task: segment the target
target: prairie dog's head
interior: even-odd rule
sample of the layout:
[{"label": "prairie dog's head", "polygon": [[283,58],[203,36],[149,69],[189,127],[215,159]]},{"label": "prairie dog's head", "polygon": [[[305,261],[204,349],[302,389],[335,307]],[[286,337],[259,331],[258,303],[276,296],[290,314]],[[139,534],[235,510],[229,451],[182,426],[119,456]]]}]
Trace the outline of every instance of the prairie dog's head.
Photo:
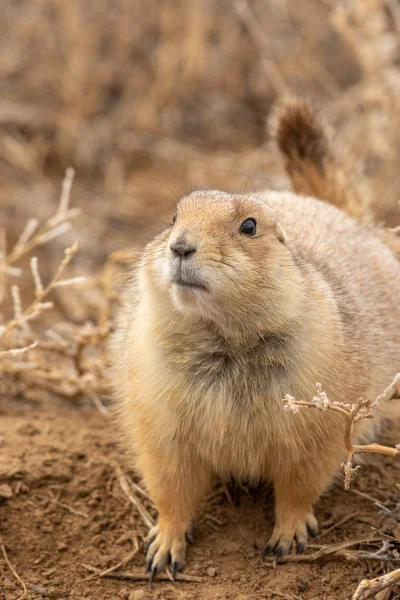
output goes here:
[{"label": "prairie dog's head", "polygon": [[293,261],[284,233],[265,197],[224,193],[219,191],[196,191],[180,200],[170,228],[149,244],[144,255],[144,271],[158,297],[168,295],[177,311],[185,316],[213,321],[219,327],[247,331],[277,331],[296,318],[304,293],[301,273]]}]

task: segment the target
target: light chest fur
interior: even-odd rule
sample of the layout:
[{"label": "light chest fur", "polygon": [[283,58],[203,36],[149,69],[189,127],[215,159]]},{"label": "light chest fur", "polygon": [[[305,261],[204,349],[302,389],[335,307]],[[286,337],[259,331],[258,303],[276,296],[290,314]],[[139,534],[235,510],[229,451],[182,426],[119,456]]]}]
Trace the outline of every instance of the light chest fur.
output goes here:
[{"label": "light chest fur", "polygon": [[[281,455],[293,454],[293,460],[297,460],[308,437],[313,437],[314,443],[318,443],[320,429],[317,415],[311,428],[306,415],[294,415],[284,409],[282,399],[287,393],[299,398],[310,399],[310,381],[319,381],[337,397],[337,367],[344,372],[350,367],[339,359],[344,356],[344,340],[340,332],[339,319],[333,299],[328,298],[325,289],[326,319],[317,319],[305,309],[303,321],[284,333],[268,334],[255,341],[252,347],[233,344],[220,337],[216,328],[203,323],[186,323],[171,306],[144,303],[138,309],[136,319],[140,326],[131,325],[135,340],[131,366],[130,396],[133,412],[138,420],[138,435],[142,436],[141,420],[150,408],[152,437],[161,448],[174,443],[190,450],[212,466],[218,476],[255,480],[271,477]],[[320,299],[320,315],[324,313],[323,303]],[[335,418],[327,417],[335,428]],[[169,315],[168,321],[162,320],[165,312]]]}]

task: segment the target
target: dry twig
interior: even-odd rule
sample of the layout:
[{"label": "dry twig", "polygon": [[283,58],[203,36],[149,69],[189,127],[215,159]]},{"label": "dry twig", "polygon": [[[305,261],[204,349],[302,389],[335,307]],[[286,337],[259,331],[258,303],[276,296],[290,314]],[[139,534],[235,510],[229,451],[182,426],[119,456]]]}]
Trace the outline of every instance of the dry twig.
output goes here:
[{"label": "dry twig", "polygon": [[[349,548],[365,544],[369,545],[381,541],[380,537],[368,537],[344,542],[340,542],[336,544],[320,546],[316,551],[310,554],[292,554],[279,557],[279,563],[311,563],[324,559],[341,557],[350,560],[360,560],[360,551],[350,551]],[[272,562],[276,559],[273,557],[266,557],[266,562]],[[375,557],[379,560],[382,560],[382,557]],[[309,545],[310,549],[313,545]]]},{"label": "dry twig", "polygon": [[272,57],[267,55],[267,39],[259,22],[256,16],[252,11],[246,0],[235,0],[234,7],[237,13],[243,21],[260,52],[260,59],[262,67],[274,91],[277,96],[284,94],[289,90],[280,71]]},{"label": "dry twig", "polygon": [[313,542],[320,539],[321,537],[326,535],[336,529],[358,516],[359,512],[357,511],[345,516],[344,518],[337,522],[332,525],[332,526],[318,534],[313,540]]},{"label": "dry twig", "polygon": [[378,402],[389,400],[398,388],[400,380],[400,374],[397,374],[395,378],[387,389],[373,401],[369,400],[361,399],[352,404],[347,404],[340,402],[331,402],[319,383],[317,386],[317,393],[311,402],[303,401],[299,401],[287,394],[283,400],[286,409],[296,413],[302,408],[334,411],[342,415],[346,421],[346,426],[344,436],[346,449],[348,454],[346,462],[342,464],[345,475],[345,489],[349,489],[352,478],[360,467],[359,466],[353,467],[353,461],[354,455],[364,453],[377,453],[392,456],[398,456],[400,453],[400,445],[393,447],[384,446],[375,443],[359,445],[353,443],[353,437],[355,425],[361,420],[367,418],[373,418],[372,411]]},{"label": "dry twig", "polygon": [[[84,277],[61,278],[76,253],[78,248],[77,242],[65,251],[65,255],[49,283],[44,284],[41,276],[37,257],[31,257],[30,266],[34,288],[34,298],[27,307],[23,307],[20,289],[16,284],[10,287],[14,316],[0,326],[0,370],[3,388],[12,394],[21,393],[31,397],[40,396],[46,390],[68,398],[82,395],[91,398],[103,415],[107,416],[107,409],[101,401],[101,396],[108,395],[106,340],[110,331],[111,304],[115,301],[109,280],[113,274],[107,262],[103,275],[88,280]],[[7,294],[7,278],[11,275],[21,275],[22,271],[14,266],[16,262],[30,253],[32,249],[50,241],[71,227],[70,220],[80,214],[78,210],[69,208],[70,195],[74,174],[73,169],[67,169],[57,210],[41,228],[37,219],[30,219],[11,252],[7,254],[7,243],[4,230],[0,230],[0,304]],[[48,300],[49,293],[63,289],[62,295],[69,293],[67,288],[83,281],[90,287],[90,298],[95,297],[99,299],[97,306],[97,323],[87,321],[84,326],[74,325],[70,320],[57,322],[43,333],[42,314],[53,308],[54,303]],[[92,357],[90,363],[86,356]]]},{"label": "dry twig", "polygon": [[25,583],[19,575],[9,560],[5,546],[1,537],[0,538],[0,548],[3,555],[5,561],[7,565],[15,579],[19,582],[23,589],[23,595],[19,596],[18,600],[23,600],[27,595],[27,588]]},{"label": "dry twig", "polygon": [[126,475],[123,473],[121,468],[117,468],[117,477],[122,490],[133,505],[134,505],[142,519],[145,524],[149,529],[154,526],[154,520],[148,512],[142,503],[136,495]]},{"label": "dry twig", "polygon": [[42,246],[70,229],[72,220],[80,215],[80,209],[69,209],[70,193],[74,176],[74,170],[70,168],[66,170],[66,175],[63,182],[59,205],[57,211],[53,217],[49,218],[36,234],[39,223],[37,219],[30,219],[15,245],[10,254],[6,255],[3,242],[1,256],[3,263],[3,276],[11,266],[23,257],[30,253],[35,247]]},{"label": "dry twig", "polygon": [[[380,402],[389,400],[399,393],[400,374],[398,374],[388,388],[373,401],[360,399],[356,403],[348,404],[330,401],[320,385],[317,386],[317,393],[312,402],[298,401],[290,396],[286,396],[283,400],[287,409],[296,412],[303,408],[310,408],[335,411],[342,415],[346,419],[345,435],[345,445],[348,453],[347,460],[343,465],[345,476],[345,488],[349,489],[351,481],[359,467],[353,467],[353,461],[354,455],[364,453],[377,453],[397,457],[400,453],[400,445],[393,447],[384,446],[377,444],[358,445],[353,443],[353,437],[355,425],[364,418],[373,418],[372,411],[375,405]],[[282,557],[284,562],[303,562],[314,561],[327,556],[343,556],[348,559],[367,560],[374,560],[392,563],[397,562],[398,558],[388,553],[389,541],[385,540],[381,549],[376,552],[351,552],[347,550],[348,543],[322,548],[312,555]],[[400,568],[372,580],[362,580],[351,600],[365,600],[376,596],[381,592],[397,584],[400,580]],[[398,521],[398,515],[373,498],[369,497],[381,510],[385,514]],[[364,493],[354,491],[366,497]],[[349,545],[355,545],[354,541]]]},{"label": "dry twig", "polygon": [[[137,573],[125,571],[112,571],[102,576],[107,578],[111,578],[123,580],[140,581],[148,581],[148,574],[137,572]],[[194,576],[182,573],[176,573],[175,578],[177,581],[186,582],[202,583],[203,581],[202,577]],[[94,567],[88,564],[82,563],[82,566],[89,571],[100,575],[101,570]],[[157,579],[161,581],[172,581],[169,575],[165,573],[161,573],[157,575]]]},{"label": "dry twig", "polygon": [[375,596],[388,588],[400,583],[400,568],[391,572],[371,580],[362,580],[352,598],[352,600],[366,600]]},{"label": "dry twig", "polygon": [[94,574],[84,579],[86,581],[98,578],[106,577],[119,569],[129,563],[132,558],[136,555],[139,549],[139,544],[138,539],[139,538],[135,537],[133,550],[123,559],[116,564],[103,571]]}]

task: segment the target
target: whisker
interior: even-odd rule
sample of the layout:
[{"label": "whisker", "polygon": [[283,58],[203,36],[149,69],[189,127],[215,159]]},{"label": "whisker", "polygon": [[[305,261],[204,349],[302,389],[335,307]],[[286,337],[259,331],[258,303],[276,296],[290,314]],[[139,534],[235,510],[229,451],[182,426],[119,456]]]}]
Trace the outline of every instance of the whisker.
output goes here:
[{"label": "whisker", "polygon": [[174,181],[168,178],[166,178],[168,182],[172,187],[174,192],[175,192],[177,198],[177,202],[183,195],[181,190],[178,186]]},{"label": "whisker", "polygon": [[228,262],[216,259],[210,258],[208,258],[209,261],[222,265],[228,266],[229,267],[236,271],[239,271],[238,267]]},{"label": "whisker", "polygon": [[247,176],[244,187],[243,191],[240,193],[244,194],[247,192],[247,188],[250,180],[251,172],[252,169],[255,152],[253,151],[251,155],[249,167],[247,174]]},{"label": "whisker", "polygon": [[[164,197],[163,200],[167,200],[170,204],[175,209],[178,202],[181,196],[181,194],[174,183],[170,180],[167,178],[169,185],[168,184],[164,181],[160,180],[156,178],[155,182],[164,187],[164,188],[170,192],[171,196],[169,197]],[[170,185],[174,186],[172,188],[168,186]]]}]

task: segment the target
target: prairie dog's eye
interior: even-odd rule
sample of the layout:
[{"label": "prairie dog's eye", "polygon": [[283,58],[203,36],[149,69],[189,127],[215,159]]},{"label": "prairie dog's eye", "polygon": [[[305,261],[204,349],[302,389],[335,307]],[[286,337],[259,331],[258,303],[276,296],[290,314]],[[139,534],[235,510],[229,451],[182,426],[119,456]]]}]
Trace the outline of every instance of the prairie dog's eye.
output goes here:
[{"label": "prairie dog's eye", "polygon": [[173,216],[172,220],[172,224],[175,224],[177,218],[177,214],[176,212]]},{"label": "prairie dog's eye", "polygon": [[242,233],[249,236],[254,236],[256,232],[256,220],[253,218],[249,218],[244,221],[240,227],[240,233]]}]

